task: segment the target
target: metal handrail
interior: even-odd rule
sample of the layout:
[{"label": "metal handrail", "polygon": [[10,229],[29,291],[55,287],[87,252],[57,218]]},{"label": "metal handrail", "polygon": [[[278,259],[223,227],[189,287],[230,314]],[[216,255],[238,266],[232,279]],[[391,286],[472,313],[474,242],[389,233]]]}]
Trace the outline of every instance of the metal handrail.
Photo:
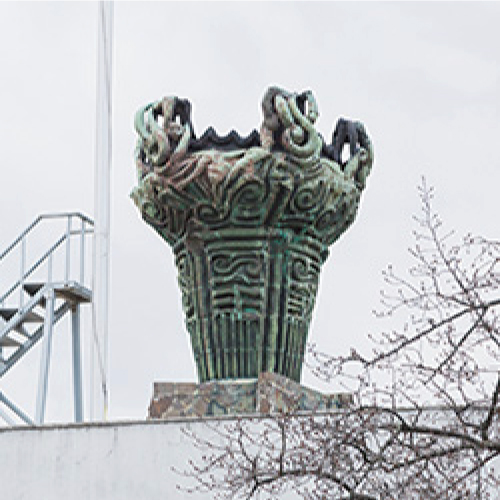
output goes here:
[{"label": "metal handrail", "polygon": [[0,261],[14,248],[21,242],[24,237],[28,234],[43,220],[53,219],[57,218],[62,219],[72,217],[76,217],[89,224],[93,227],[94,223],[93,220],[88,217],[80,212],[63,212],[59,213],[51,213],[43,214],[37,217],[0,255]]},{"label": "metal handrail", "polygon": [[[68,311],[72,311],[73,365],[75,398],[75,420],[83,421],[83,406],[81,380],[80,323],[79,300],[75,302],[69,298],[61,296],[62,305],[55,308],[56,298],[55,292],[60,286],[71,287],[74,283],[85,290],[88,274],[86,263],[89,252],[85,250],[87,237],[94,235],[94,223],[90,218],[79,212],[68,212],[64,213],[49,213],[38,216],[0,255],[0,265],[11,251],[14,258],[19,250],[19,274],[12,276],[9,271],[8,276],[14,283],[0,298],[0,307],[13,307],[14,313],[5,321],[0,321],[0,339],[6,338],[16,342],[12,345],[4,342],[0,345],[0,380],[41,338],[43,340],[35,423],[0,391],[0,406],[4,405],[26,423],[32,425],[43,423],[47,390],[47,382],[50,359],[50,346],[53,327]],[[44,320],[34,329],[23,326],[29,312],[40,306],[46,309]],[[28,279],[37,280],[46,270],[46,275],[34,292],[25,284]],[[55,257],[59,260],[57,276],[53,276],[52,264]],[[16,328],[24,340],[9,336],[11,331]],[[34,231],[41,222],[49,219],[53,221]],[[75,279],[76,264],[79,255],[79,277]],[[34,251],[27,261],[28,244]],[[3,345],[15,350],[7,350],[4,357]],[[64,274],[63,280],[58,280],[61,269]],[[0,409],[0,418],[5,419],[5,415]],[[14,424],[7,414],[7,423]],[[61,225],[66,226],[61,235]]]},{"label": "metal handrail", "polygon": [[[68,212],[64,213],[51,213],[38,216],[33,223],[28,226],[0,256],[0,261],[14,248],[21,242],[22,246],[21,269],[20,277],[0,299],[0,305],[17,289],[21,286],[20,307],[23,307],[22,287],[26,279],[48,259],[49,259],[63,242],[67,241],[66,270],[66,274],[65,279],[68,280],[69,267],[70,261],[69,253],[71,236],[79,235],[83,239],[88,234],[93,234],[93,229],[89,229],[85,228],[86,223],[93,228],[94,224],[92,220],[80,212]],[[66,232],[43,255],[26,272],[24,269],[25,244],[27,236],[42,220],[57,219],[68,219],[68,224]],[[80,267],[80,279],[83,280],[84,241],[82,241],[80,247],[82,254],[80,257],[81,262]],[[74,217],[81,220],[81,229],[71,230],[71,219]]]},{"label": "metal handrail", "polygon": [[60,238],[40,259],[22,276],[22,278],[17,281],[0,299],[0,303],[6,299],[23,281],[23,280],[31,275],[48,257],[51,254],[59,247],[61,243],[65,241],[67,237],[66,233],[65,235]]}]

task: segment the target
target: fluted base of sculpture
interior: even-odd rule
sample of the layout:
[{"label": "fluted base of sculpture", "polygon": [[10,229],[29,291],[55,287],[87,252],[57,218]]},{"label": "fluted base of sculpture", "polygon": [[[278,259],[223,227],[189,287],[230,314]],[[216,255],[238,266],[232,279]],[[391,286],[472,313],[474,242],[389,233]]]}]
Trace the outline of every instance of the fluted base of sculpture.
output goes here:
[{"label": "fluted base of sculpture", "polygon": [[231,228],[213,232],[209,231],[198,233],[195,239],[191,233],[175,250],[187,326],[198,371],[199,381],[232,378],[257,378],[262,371],[278,373],[299,383],[307,335],[317,290],[323,245],[313,239],[302,236],[298,238],[290,231],[278,231],[272,228]]}]

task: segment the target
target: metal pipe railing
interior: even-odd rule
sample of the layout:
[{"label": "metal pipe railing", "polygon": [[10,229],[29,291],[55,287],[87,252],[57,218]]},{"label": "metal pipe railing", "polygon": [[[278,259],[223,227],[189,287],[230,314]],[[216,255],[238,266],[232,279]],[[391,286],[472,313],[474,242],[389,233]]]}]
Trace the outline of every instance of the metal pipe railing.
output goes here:
[{"label": "metal pipe railing", "polygon": [[66,245],[66,256],[65,277],[64,281],[66,284],[69,280],[70,262],[70,257],[71,239],[70,234],[71,236],[71,221],[72,217],[68,215],[67,220]]},{"label": "metal pipe railing", "polygon": [[51,213],[43,214],[39,216],[23,231],[21,233],[0,255],[0,261],[7,255],[21,242],[23,238],[35,228],[40,222],[44,220],[55,219],[61,219],[69,217],[74,217],[78,218],[92,226],[94,225],[93,220],[88,217],[80,212],[63,212],[59,213]]},{"label": "metal pipe railing", "polygon": [[0,298],[0,302],[1,302],[8,298],[10,294],[14,292],[21,284],[27,278],[46,260],[51,256],[56,249],[65,241],[67,235],[64,235],[46,252],[44,254],[24,275],[22,278],[12,285],[10,289]]},{"label": "metal pipe railing", "polygon": [[23,289],[25,273],[26,257],[26,235],[22,238],[21,242],[20,277],[20,308],[22,308],[24,303],[24,298]]},{"label": "metal pipe railing", "polygon": [[38,223],[43,219],[40,215],[33,223],[29,226],[10,244],[0,255],[0,260],[2,260],[12,249],[16,247],[19,242],[30,232],[32,231],[34,227],[38,225]]},{"label": "metal pipe railing", "polygon": [[85,242],[85,233],[86,229],[85,227],[86,221],[82,219],[81,222],[81,227],[80,248],[80,282],[83,283],[84,281],[84,264]]},{"label": "metal pipe railing", "polygon": [[[65,213],[54,213],[44,214],[36,218],[34,222],[27,227],[0,255],[0,261],[19,245],[21,246],[20,251],[20,278],[11,286],[7,292],[0,296],[0,304],[4,305],[4,301],[19,287],[19,304],[22,309],[24,301],[24,292],[23,287],[27,278],[35,272],[47,259],[51,260],[54,253],[65,241],[66,249],[64,273],[64,282],[66,283],[70,280],[71,260],[71,236],[80,236],[80,269],[79,278],[82,285],[84,281],[85,263],[85,236],[89,234],[93,234],[93,221],[82,213],[78,212],[67,212]],[[26,259],[27,237],[43,220],[67,219],[67,224],[65,234],[58,239],[27,271],[26,269]],[[72,218],[80,219],[82,226],[78,229],[72,230]],[[86,229],[88,224],[91,229]]]}]

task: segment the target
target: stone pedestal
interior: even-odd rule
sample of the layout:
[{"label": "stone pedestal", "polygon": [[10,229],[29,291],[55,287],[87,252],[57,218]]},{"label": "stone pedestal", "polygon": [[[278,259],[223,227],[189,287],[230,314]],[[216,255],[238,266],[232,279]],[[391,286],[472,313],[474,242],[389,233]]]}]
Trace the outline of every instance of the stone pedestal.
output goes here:
[{"label": "stone pedestal", "polygon": [[237,415],[268,414],[280,412],[286,412],[290,413],[323,411],[344,407],[352,403],[352,397],[348,394],[334,394],[326,395],[305,387],[293,381],[275,373],[263,372],[255,379],[243,379],[215,380],[199,384],[189,383],[155,383],[153,396],[149,409],[149,419],[161,419],[179,417],[199,417],[223,415]]}]

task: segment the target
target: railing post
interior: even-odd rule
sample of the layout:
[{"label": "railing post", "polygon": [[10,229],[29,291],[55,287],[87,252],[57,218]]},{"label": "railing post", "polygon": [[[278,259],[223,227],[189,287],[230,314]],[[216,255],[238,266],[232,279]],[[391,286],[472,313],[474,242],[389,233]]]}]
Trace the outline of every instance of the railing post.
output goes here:
[{"label": "railing post", "polygon": [[80,304],[76,304],[71,311],[72,333],[72,348],[73,370],[73,381],[74,403],[74,414],[75,422],[79,423],[83,422],[83,402],[81,352],[80,327]]},{"label": "railing post", "polygon": [[21,246],[21,252],[20,275],[20,308],[21,310],[24,304],[24,276],[25,272],[26,250],[26,237],[24,236],[22,237]]},{"label": "railing post", "polygon": [[44,423],[45,410],[47,393],[49,368],[50,364],[52,331],[53,333],[54,307],[55,299],[54,290],[51,285],[52,279],[52,252],[48,258],[48,289],[46,297],[46,309],[44,325],[44,330],[42,342],[42,351],[41,355],[37,397],[35,421],[38,426]]},{"label": "railing post", "polygon": [[65,278],[65,283],[68,283],[69,279],[70,267],[70,251],[71,229],[71,220],[72,216],[68,215],[67,229],[66,238],[66,257]]},{"label": "railing post", "polygon": [[84,269],[85,247],[85,221],[82,217],[81,222],[81,228],[80,249],[80,283],[83,287],[84,281]]}]

